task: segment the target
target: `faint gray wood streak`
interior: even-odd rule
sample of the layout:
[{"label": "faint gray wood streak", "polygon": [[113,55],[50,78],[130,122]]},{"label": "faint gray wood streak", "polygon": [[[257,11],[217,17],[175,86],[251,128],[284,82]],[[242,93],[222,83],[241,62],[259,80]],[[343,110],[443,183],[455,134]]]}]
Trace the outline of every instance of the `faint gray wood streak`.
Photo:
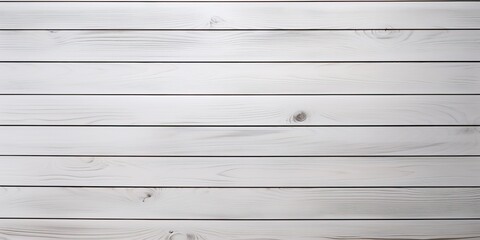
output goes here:
[{"label": "faint gray wood streak", "polygon": [[0,124],[7,125],[265,125],[412,125],[480,125],[480,96],[272,96],[268,97],[264,96],[0,96]]},{"label": "faint gray wood streak", "polygon": [[480,158],[474,157],[358,157],[354,158],[336,157],[317,157],[313,158],[289,157],[270,158],[202,157],[191,158],[183,157],[23,157],[0,157],[0,185],[65,186],[174,186],[187,187],[192,186],[213,187],[217,186],[234,187],[291,187],[374,186],[480,186]]},{"label": "faint gray wood streak", "polygon": [[340,3],[336,2],[304,3],[294,2],[272,3],[259,2],[212,3],[180,3],[170,2],[148,3],[86,3],[65,2],[61,3],[37,2],[20,4],[13,2],[1,2],[0,7],[0,29],[384,29],[401,28],[405,29],[458,28],[480,28],[480,4],[473,2],[397,2],[393,3],[371,2],[348,2]]},{"label": "faint gray wood streak", "polygon": [[347,156],[366,155],[480,155],[480,127],[314,127],[150,127],[0,127],[0,155],[103,155],[210,156],[310,156],[315,155],[322,156],[329,155]]},{"label": "faint gray wood streak", "polygon": [[15,240],[30,240],[53,239],[78,240],[109,240],[113,239],[120,240],[184,240],[188,239],[217,240],[256,240],[260,239],[281,240],[314,240],[353,239],[376,240],[380,239],[391,240],[445,239],[472,240],[480,239],[480,221],[470,220],[446,221],[404,221],[400,220],[396,221],[181,221],[119,220],[113,221],[101,220],[0,220],[0,238]]},{"label": "faint gray wood streak", "polygon": [[480,60],[480,31],[462,30],[455,31],[441,30],[424,31],[398,30],[346,31],[103,31],[0,31],[0,61],[476,61]]},{"label": "faint gray wood streak", "polygon": [[341,63],[337,64],[301,63],[290,64],[278,63],[273,64],[265,63],[226,63],[194,64],[184,63],[176,64],[158,63],[154,64],[124,63],[109,64],[105,63],[88,64],[84,63],[0,63],[0,94],[393,94],[435,94],[439,93],[462,94],[480,94],[480,63]]},{"label": "faint gray wood streak", "polygon": [[0,217],[5,218],[13,217],[22,218],[85,218],[158,219],[407,219],[480,218],[480,189],[476,188],[108,188],[22,187],[5,187],[0,190],[0,206],[9,206],[0,208]]}]

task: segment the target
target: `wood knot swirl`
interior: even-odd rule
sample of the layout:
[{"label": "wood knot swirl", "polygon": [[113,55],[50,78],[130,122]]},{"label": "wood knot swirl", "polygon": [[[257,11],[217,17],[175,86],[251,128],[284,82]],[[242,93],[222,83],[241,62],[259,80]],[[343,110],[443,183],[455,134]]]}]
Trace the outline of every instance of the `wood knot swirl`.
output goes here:
[{"label": "wood knot swirl", "polygon": [[225,21],[225,20],[218,16],[212,16],[210,19],[209,24],[210,28],[214,28],[217,25]]},{"label": "wood knot swirl", "polygon": [[388,29],[384,29],[382,30],[375,30],[363,31],[363,34],[368,37],[373,39],[386,40],[401,41],[405,41],[409,39],[413,33],[413,31],[409,30],[400,30]]},{"label": "wood knot swirl", "polygon": [[195,240],[198,238],[195,235],[191,234],[180,233],[180,232],[169,231],[169,235],[170,234],[167,239],[168,240]]},{"label": "wood knot swirl", "polygon": [[305,112],[301,111],[299,112],[297,112],[294,116],[293,118],[294,122],[304,122],[307,118],[307,114]]}]

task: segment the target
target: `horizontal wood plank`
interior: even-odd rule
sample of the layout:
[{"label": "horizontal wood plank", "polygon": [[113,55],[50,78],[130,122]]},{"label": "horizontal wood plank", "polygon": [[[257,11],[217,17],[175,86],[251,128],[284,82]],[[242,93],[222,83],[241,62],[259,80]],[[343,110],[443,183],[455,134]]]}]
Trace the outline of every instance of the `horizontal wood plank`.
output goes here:
[{"label": "horizontal wood plank", "polygon": [[0,125],[163,125],[288,125],[292,126],[299,125],[480,125],[480,95],[458,96],[405,96],[245,96],[58,96],[0,96]]},{"label": "horizontal wood plank", "polygon": [[0,155],[134,155],[157,156],[328,156],[393,155],[480,155],[480,127],[126,127],[5,127],[0,127]]},{"label": "horizontal wood plank", "polygon": [[159,187],[163,186],[194,187],[316,187],[355,186],[359,187],[372,186],[480,186],[480,158],[476,157],[315,157],[281,157],[273,158],[243,157],[198,157],[194,158],[180,157],[54,157],[2,156],[0,160],[0,185],[5,186],[117,186],[142,186]]},{"label": "horizontal wood plank", "polygon": [[0,61],[167,61],[201,61],[357,61],[480,61],[480,31],[470,30],[382,30],[360,31],[102,31],[0,31]]},{"label": "horizontal wood plank", "polygon": [[0,94],[446,94],[480,94],[480,63],[344,63],[332,64],[310,63],[202,63],[97,63],[0,63]]},{"label": "horizontal wood plank", "polygon": [[5,187],[0,190],[0,206],[9,206],[0,209],[0,218],[66,218],[141,219],[433,219],[456,218],[480,218],[480,189],[476,188],[68,188],[46,187]]},{"label": "horizontal wood plank", "polygon": [[290,2],[246,2],[217,3],[213,2],[197,3],[166,2],[146,3],[116,3],[94,2],[90,3],[72,2],[33,2],[20,4],[13,2],[0,2],[0,29],[393,29],[397,28],[406,29],[452,29],[456,28],[467,29],[478,29],[480,25],[480,4],[475,2],[396,2],[392,3],[378,2],[312,2],[308,3]]},{"label": "horizontal wood plank", "polygon": [[171,240],[197,239],[208,240],[256,240],[261,239],[284,240],[319,240],[342,239],[376,239],[393,240],[402,239],[406,240],[429,239],[480,239],[480,221],[466,220],[406,221],[402,220],[392,221],[247,221],[185,221],[117,220],[113,221],[103,220],[9,220],[2,219],[0,223],[0,238],[15,240],[29,240],[52,239],[77,240],[156,240],[160,239]]}]

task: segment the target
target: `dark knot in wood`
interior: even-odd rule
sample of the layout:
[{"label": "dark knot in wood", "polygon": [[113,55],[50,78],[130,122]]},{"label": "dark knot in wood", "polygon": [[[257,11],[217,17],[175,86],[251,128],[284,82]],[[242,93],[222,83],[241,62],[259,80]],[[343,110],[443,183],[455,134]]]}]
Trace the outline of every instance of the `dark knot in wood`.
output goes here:
[{"label": "dark knot in wood", "polygon": [[307,116],[308,115],[304,112],[303,111],[296,113],[294,117],[294,121],[298,122],[302,122],[306,120]]}]

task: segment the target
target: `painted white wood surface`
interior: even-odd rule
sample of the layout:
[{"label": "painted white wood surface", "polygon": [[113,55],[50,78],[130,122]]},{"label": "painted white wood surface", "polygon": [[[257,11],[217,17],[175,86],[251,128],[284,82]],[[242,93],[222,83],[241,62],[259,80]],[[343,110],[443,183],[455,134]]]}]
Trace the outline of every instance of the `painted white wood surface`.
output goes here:
[{"label": "painted white wood surface", "polygon": [[446,94],[480,94],[480,63],[339,63],[331,64],[309,63],[168,63],[5,63],[0,63],[0,94]]},{"label": "painted white wood surface", "polygon": [[103,220],[0,220],[0,238],[18,240],[62,239],[69,240],[108,240],[112,239],[121,240],[189,240],[193,239],[212,240],[256,240],[260,239],[283,240],[319,240],[342,239],[378,239],[393,240],[402,239],[406,240],[429,239],[470,239],[475,240],[480,238],[480,221],[470,220],[447,221],[441,220],[405,221],[401,220],[395,221],[266,221],[187,221],[117,220],[113,221]]},{"label": "painted white wood surface", "polygon": [[5,186],[23,185],[38,186],[109,186],[196,187],[317,187],[354,186],[358,187],[413,186],[480,186],[480,158],[476,157],[275,157],[165,157],[57,157],[1,156],[0,161],[0,185]]},{"label": "painted white wood surface", "polygon": [[[52,125],[48,126],[0,126],[0,239],[118,239],[211,240],[416,239],[480,239],[480,165],[479,64],[471,61],[480,61],[480,4],[476,2],[357,2],[182,2],[67,2],[0,2],[0,94],[61,94],[57,96],[0,96],[0,125]],[[251,94],[311,94],[307,96],[246,96]],[[223,96],[152,96],[156,94],[176,95],[219,94]],[[305,121],[294,121],[300,111],[306,114]],[[350,125],[424,125],[430,126],[355,126]],[[122,96],[93,96],[89,94],[127,94]],[[404,95],[400,94],[471,94],[467,95]],[[244,219],[240,221],[217,221],[222,219]],[[382,94],[378,96],[362,96],[358,94]],[[441,125],[477,125],[475,126],[432,126]],[[48,218],[43,220],[14,218]],[[151,221],[137,219],[171,219]]]},{"label": "painted white wood surface", "polygon": [[8,127],[2,126],[0,130],[0,155],[134,155],[157,156],[319,156],[396,155],[480,155],[480,127],[474,127],[29,127]]},{"label": "painted white wood surface", "polygon": [[407,219],[480,218],[480,189],[476,188],[328,188],[105,188],[31,187],[5,187],[0,190],[0,206],[9,206],[0,209],[0,217],[35,218],[71,218],[160,219]]},{"label": "painted white wood surface", "polygon": [[0,125],[7,125],[289,125],[293,126],[298,125],[480,125],[480,95],[458,96],[385,96],[378,96],[0,96]]},{"label": "painted white wood surface", "polygon": [[480,31],[462,30],[385,30],[351,31],[99,31],[80,31],[0,31],[0,61],[181,61],[309,61],[480,61]]},{"label": "painted white wood surface", "polygon": [[93,3],[71,2],[54,3],[50,2],[36,2],[19,4],[14,2],[0,2],[0,29],[393,29],[418,29],[447,28],[478,29],[480,25],[480,4],[475,2],[346,2],[342,3],[334,2],[312,2],[308,3],[288,2],[258,2],[202,3],[181,2],[133,3],[113,3],[97,2]]}]

